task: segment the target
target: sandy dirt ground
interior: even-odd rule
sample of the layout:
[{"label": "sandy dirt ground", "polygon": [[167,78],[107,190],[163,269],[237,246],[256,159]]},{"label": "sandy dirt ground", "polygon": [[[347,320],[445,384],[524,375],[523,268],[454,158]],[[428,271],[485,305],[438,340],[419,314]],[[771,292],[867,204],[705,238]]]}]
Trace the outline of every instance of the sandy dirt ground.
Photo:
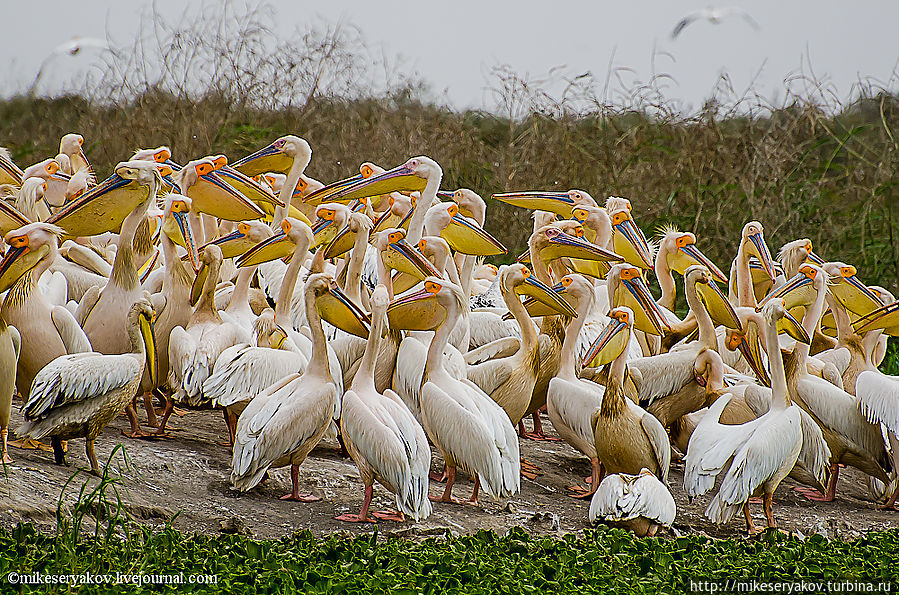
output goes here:
[{"label": "sandy dirt ground", "polygon": [[[342,531],[351,534],[373,531],[373,524],[351,524],[332,519],[338,513],[357,512],[362,501],[362,486],[352,459],[340,457],[336,442],[323,441],[311,454],[300,470],[300,489],[323,499],[309,504],[278,500],[290,489],[289,468],[273,470],[267,483],[242,494],[230,487],[230,448],[219,444],[227,435],[220,411],[190,411],[183,417],[171,416],[170,439],[134,440],[121,435],[128,422],[122,415],[99,436],[95,445],[102,465],[117,444],[124,444],[131,466],[125,466],[120,452],[113,461],[115,475],[121,475],[118,488],[132,517],[138,522],[160,527],[171,520],[178,530],[208,533],[239,532],[259,538],[279,538],[305,528],[320,536]],[[588,501],[569,498],[565,488],[590,474],[590,462],[563,442],[522,440],[521,455],[544,471],[536,480],[522,479],[521,494],[502,502],[483,497],[479,506],[435,504],[433,514],[422,523],[379,521],[379,532],[409,537],[443,534],[446,528],[456,534],[488,529],[503,535],[512,526],[521,526],[533,534],[559,535],[588,527]],[[788,477],[775,494],[775,514],[781,528],[806,535],[818,533],[831,538],[852,539],[867,531],[899,527],[899,512],[878,510],[868,490],[866,477],[853,469],[842,469],[835,503],[811,502],[793,491],[796,485]],[[69,442],[69,467],[53,465],[52,452],[11,448],[12,463],[0,479],[0,524],[8,528],[21,521],[33,522],[39,530],[53,534],[60,493],[74,472],[87,465],[83,439]],[[723,527],[714,525],[701,516],[709,496],[688,503],[682,487],[683,465],[677,461],[671,471],[671,487],[678,509],[674,527],[668,534],[700,533],[718,538],[746,535],[741,515]],[[72,506],[84,481],[91,487],[99,480],[82,473],[69,486],[63,496],[64,506]],[[390,494],[376,483],[373,510],[394,508]],[[460,476],[454,495],[468,498],[473,487],[470,479]],[[761,503],[753,506],[756,523],[764,527]],[[11,429],[21,424],[21,415],[15,403]],[[440,495],[444,485],[431,482],[431,494]],[[552,426],[544,416],[544,428],[553,436]],[[443,465],[434,455],[433,468]]]}]

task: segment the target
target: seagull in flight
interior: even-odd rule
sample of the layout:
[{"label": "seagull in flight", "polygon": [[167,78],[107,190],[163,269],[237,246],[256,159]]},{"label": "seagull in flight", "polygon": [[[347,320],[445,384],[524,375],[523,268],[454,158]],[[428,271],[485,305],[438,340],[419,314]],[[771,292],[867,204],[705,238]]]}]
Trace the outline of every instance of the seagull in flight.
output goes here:
[{"label": "seagull in flight", "polygon": [[101,51],[112,51],[106,40],[98,38],[88,37],[82,37],[76,36],[71,39],[59,45],[52,50],[52,55],[62,55],[67,54],[73,56],[78,55],[84,49],[97,49]]},{"label": "seagull in flight", "polygon": [[706,20],[713,24],[720,24],[724,19],[734,16],[741,16],[754,30],[759,30],[759,25],[746,11],[738,7],[709,7],[692,12],[682,18],[673,29],[671,33],[671,38],[674,39],[689,25],[698,20]]}]

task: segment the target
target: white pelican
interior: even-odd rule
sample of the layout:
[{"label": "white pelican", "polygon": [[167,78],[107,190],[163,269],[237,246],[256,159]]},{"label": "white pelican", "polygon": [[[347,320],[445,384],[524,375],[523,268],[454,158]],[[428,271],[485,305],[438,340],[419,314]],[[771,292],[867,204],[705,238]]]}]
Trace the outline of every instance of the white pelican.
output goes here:
[{"label": "white pelican", "polygon": [[128,337],[120,331],[132,304],[142,295],[132,243],[138,227],[144,219],[151,203],[155,202],[156,193],[160,182],[160,176],[154,164],[149,162],[132,161],[127,168],[118,168],[119,175],[132,179],[139,185],[148,187],[147,197],[124,218],[115,259],[108,283],[97,293],[88,291],[82,299],[77,316],[94,350],[101,353],[114,354],[127,353],[130,346]]},{"label": "white pelican", "polygon": [[558,373],[549,381],[546,397],[547,413],[556,431],[567,443],[590,459],[592,468],[591,488],[588,492],[579,486],[570,487],[574,497],[585,497],[595,492],[600,476],[600,463],[597,457],[591,420],[592,413],[600,407],[605,390],[603,386],[577,377],[580,366],[577,350],[580,331],[592,306],[593,292],[592,286],[582,275],[572,274],[563,278],[561,282],[564,289],[561,293],[564,297],[570,296],[578,303],[574,306],[577,315],[569,322],[561,349]]},{"label": "white pelican", "polygon": [[[201,295],[186,327],[174,327],[169,342],[169,384],[176,391],[173,397],[177,401],[185,401],[194,407],[204,401],[203,384],[211,373],[216,360],[225,349],[238,343],[247,343],[251,340],[249,330],[233,323],[224,321],[214,306],[214,294],[223,258],[221,247],[208,243],[201,254],[201,262],[207,269]],[[197,277],[202,279],[203,269]]]},{"label": "white pelican", "polygon": [[56,464],[65,464],[65,453],[61,441],[81,437],[86,439],[86,451],[92,473],[100,475],[99,467],[94,450],[94,439],[122,411],[138,389],[145,365],[150,367],[155,380],[155,351],[152,324],[154,316],[152,306],[147,299],[141,298],[133,304],[128,314],[127,334],[131,343],[131,352],[119,355],[109,355],[92,352],[61,356],[51,362],[35,377],[30,397],[24,408],[25,423],[18,429],[17,434],[39,439],[49,435],[52,439]]},{"label": "white pelican", "polygon": [[[164,411],[161,421],[157,419],[151,393],[166,383],[169,373],[169,345],[172,329],[188,325],[191,315],[190,296],[194,272],[199,266],[199,257],[188,218],[192,202],[188,197],[172,193],[167,195],[164,204],[164,220],[161,240],[165,261],[165,274],[161,293],[151,296],[156,314],[155,329],[158,360],[158,370],[155,383],[147,368],[144,374],[140,387],[144,397],[149,425],[156,428],[156,435],[164,435],[167,421],[175,403],[168,396],[164,396]],[[125,434],[131,438],[146,435],[140,428],[133,406],[129,405],[127,410],[132,429]],[[191,269],[185,267],[177,251],[176,241],[186,247]]]},{"label": "white pelican", "polygon": [[639,473],[642,468],[647,468],[666,483],[670,464],[670,446],[667,433],[660,422],[625,395],[624,383],[627,370],[627,348],[634,322],[634,316],[630,307],[613,308],[610,314],[611,320],[585,359],[594,359],[594,352],[599,354],[601,364],[611,363],[607,383],[600,407],[592,412],[591,419],[596,454],[607,473]]},{"label": "white pelican", "polygon": [[422,290],[394,301],[388,309],[391,326],[413,330],[435,330],[425,361],[420,396],[421,418],[428,437],[442,453],[447,467],[447,485],[441,498],[431,497],[436,501],[459,503],[451,495],[457,467],[475,477],[474,491],[469,502],[476,504],[480,485],[494,498],[506,497],[520,491],[520,463],[517,437],[506,413],[478,387],[467,379],[459,380],[447,371],[444,361],[444,349],[464,307],[464,298],[461,287],[435,277],[428,277]]},{"label": "white pelican", "polygon": [[[807,361],[809,352],[809,345],[797,342],[788,361],[787,378],[794,400],[810,414],[821,427],[831,453],[830,481],[823,496],[802,492],[813,500],[833,501],[835,494],[840,462],[851,465],[887,483],[891,463],[885,448],[879,425],[871,424],[859,411],[857,399],[849,393],[818,377],[808,373]],[[814,291],[814,302],[806,311],[801,324],[810,337],[819,324],[823,311],[828,276],[820,267],[804,263],[799,269],[800,273],[784,288],[785,297],[811,285]],[[777,353],[777,343],[768,343],[769,349]]]},{"label": "white pelican", "polygon": [[[736,257],[732,264],[729,279],[729,300],[734,304],[745,307],[756,307],[758,299],[767,294],[776,277],[776,273],[773,260],[764,238],[762,224],[756,221],[750,221],[743,226],[741,233],[741,239]],[[757,258],[761,266],[765,282],[759,284],[757,290],[750,268],[750,256]]]},{"label": "white pelican", "polygon": [[599,485],[591,500],[588,516],[591,524],[603,523],[632,531],[639,537],[654,536],[661,526],[670,526],[674,521],[676,513],[676,506],[669,489],[648,469],[644,468],[636,475],[621,473],[606,476]]},{"label": "white pelican", "polygon": [[[477,385],[504,409],[513,425],[517,425],[526,413],[537,378],[539,359],[539,347],[537,330],[519,298],[520,294],[531,296],[561,314],[572,316],[577,314],[571,307],[548,287],[535,278],[525,266],[517,263],[503,268],[499,276],[504,301],[520,327],[521,339],[511,354],[472,364],[470,354],[466,356],[468,378]],[[478,349],[479,356],[502,349],[506,351],[507,340],[500,339]]]},{"label": "white pelican", "polygon": [[396,393],[389,389],[380,395],[374,385],[375,360],[382,337],[386,330],[386,312],[389,300],[388,293],[384,285],[379,285],[371,296],[372,326],[362,359],[351,386],[343,396],[340,425],[346,449],[356,464],[365,487],[365,496],[359,515],[342,514],[335,519],[353,522],[366,522],[375,479],[395,494],[399,513],[374,512],[373,516],[382,519],[402,521],[406,513],[418,521],[430,516],[431,506],[428,496],[428,473],[430,465],[430,450],[424,431]]},{"label": "white pelican", "polygon": [[62,355],[91,350],[89,341],[71,313],[63,306],[49,304],[38,288],[38,280],[58,255],[57,241],[63,230],[56,226],[45,223],[33,223],[7,233],[4,241],[10,246],[0,264],[0,291],[9,289],[2,307],[2,317],[7,323],[16,327],[21,335],[21,348],[17,368],[16,383],[19,393],[27,400],[33,380],[39,371],[51,361]]},{"label": "white pelican", "polygon": [[13,462],[8,453],[8,428],[13,396],[16,391],[15,387],[16,371],[21,345],[21,337],[15,327],[8,325],[0,315],[0,458],[4,465]]},{"label": "white pelican", "polygon": [[[287,215],[296,216],[289,209],[293,193],[300,179],[311,160],[312,154],[312,149],[306,140],[292,135],[287,135],[276,140],[266,147],[232,164],[233,168],[246,175],[252,177],[271,171],[279,173],[287,173],[287,178],[280,188],[279,199],[284,206],[276,208],[273,215],[272,226],[277,228]],[[303,214],[301,218],[306,219],[307,214]],[[305,223],[309,224],[308,218]]]},{"label": "white pelican", "polygon": [[312,274],[306,282],[306,315],[312,337],[312,354],[303,374],[294,374],[283,379],[252,400],[238,420],[232,459],[231,482],[243,492],[260,483],[268,468],[291,465],[292,491],[281,499],[308,502],[319,500],[316,496],[300,494],[298,479],[299,467],[321,438],[339,411],[339,396],[329,367],[327,345],[319,310],[334,312],[343,317],[357,316],[356,324],[363,324],[333,280],[327,274]]},{"label": "white pelican", "polygon": [[[775,354],[769,359],[772,379],[772,399],[769,411],[757,419],[741,425],[721,425],[718,418],[732,397],[727,393],[715,401],[690,438],[685,461],[684,488],[690,497],[704,494],[714,487],[715,479],[727,466],[726,476],[704,514],[715,523],[727,523],[742,506],[749,533],[756,532],[749,509],[748,498],[762,492],[768,527],[776,527],[773,511],[773,494],[779,484],[789,473],[798,458],[802,444],[802,435],[799,408],[791,403],[783,363],[775,348]],[[763,307],[767,344],[777,346],[777,324],[785,312],[782,300],[773,300]]]},{"label": "white pelican", "polygon": [[90,165],[84,153],[83,149],[84,137],[79,134],[69,133],[60,138],[59,153],[68,156],[70,162],[71,170],[65,173],[73,174],[82,170],[90,171]]}]

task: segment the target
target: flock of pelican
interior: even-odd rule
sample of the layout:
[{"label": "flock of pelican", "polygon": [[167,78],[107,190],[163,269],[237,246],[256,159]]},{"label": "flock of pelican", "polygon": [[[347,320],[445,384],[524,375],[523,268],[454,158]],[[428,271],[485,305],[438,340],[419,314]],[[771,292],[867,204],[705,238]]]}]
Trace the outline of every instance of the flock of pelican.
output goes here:
[{"label": "flock of pelican", "polygon": [[[774,528],[773,493],[786,476],[795,479],[809,499],[834,500],[840,466],[851,465],[869,476],[873,497],[894,508],[899,457],[899,379],[878,372],[888,336],[899,334],[899,304],[885,288],[864,286],[852,265],[819,259],[806,238],[787,243],[773,260],[758,221],[745,224],[727,276],[699,250],[694,234],[667,227],[650,243],[634,221],[630,200],[610,196],[602,207],[585,191],[496,193],[492,199],[534,211],[528,252],[499,269],[482,261],[506,249],[483,229],[486,202],[472,190],[441,191],[442,167],[422,155],[389,170],[364,162],[358,175],[325,185],[304,174],[313,153],[304,139],[288,135],[233,163],[220,154],[178,164],[167,147],[139,150],[98,185],[94,178],[78,134],[61,139],[60,154],[22,170],[0,149],[0,293],[0,427],[3,462],[10,463],[7,435],[13,396],[22,398],[25,423],[16,430],[20,446],[52,448],[56,464],[65,464],[68,440],[84,438],[91,471],[100,473],[93,442],[116,415],[128,414],[131,437],[164,436],[171,413],[220,408],[231,453],[231,482],[244,491],[266,480],[268,469],[291,466],[292,490],[283,499],[307,502],[318,498],[300,491],[298,469],[323,437],[335,438],[357,466],[365,490],[360,512],[336,517],[351,522],[426,518],[435,502],[477,504],[481,489],[494,499],[512,496],[541,470],[520,456],[519,439],[546,440],[539,414],[544,410],[558,435],[592,462],[592,477],[569,488],[573,497],[590,498],[589,519],[622,526],[646,536],[673,522],[677,510],[668,485],[672,458],[684,460],[684,491],[692,498],[713,492],[705,515],[722,524],[741,512],[751,533],[750,498],[761,497],[768,526]],[[375,481],[394,494],[397,510],[369,512]],[[473,478],[473,493],[465,501],[452,495],[458,470]],[[690,310],[683,320],[674,313],[678,274]],[[651,270],[662,293],[655,299],[645,279]],[[446,481],[439,496],[428,493],[431,481]],[[432,446],[446,464],[432,470]],[[531,416],[534,431],[526,431],[522,419]]]}]

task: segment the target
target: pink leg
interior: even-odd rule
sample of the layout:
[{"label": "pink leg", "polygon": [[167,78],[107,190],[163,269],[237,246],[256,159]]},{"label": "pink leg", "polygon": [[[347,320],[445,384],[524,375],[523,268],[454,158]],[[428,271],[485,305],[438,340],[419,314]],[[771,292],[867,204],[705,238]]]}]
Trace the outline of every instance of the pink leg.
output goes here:
[{"label": "pink leg", "polygon": [[588,489],[578,485],[568,486],[569,494],[570,497],[580,499],[586,499],[591,497],[598,487],[600,474],[600,464],[597,457],[591,458],[591,464],[592,470],[590,478],[587,478],[592,486]]},{"label": "pink leg", "polygon": [[291,493],[281,497],[280,499],[284,500],[306,502],[314,502],[319,501],[322,499],[311,494],[303,494],[299,493],[298,478],[299,465],[291,465],[291,473],[292,489]]},{"label": "pink leg", "polygon": [[895,505],[897,500],[899,497],[899,484],[898,484],[892,495],[889,499],[885,504],[885,505],[881,507],[881,510],[897,510]]},{"label": "pink leg", "polygon": [[431,472],[429,475],[429,479],[438,482],[442,482],[446,481],[448,477],[448,472],[445,464],[442,473]]},{"label": "pink leg", "polygon": [[824,494],[817,490],[812,488],[794,488],[794,491],[805,497],[809,500],[823,502],[830,502],[834,500],[839,470],[839,464],[835,463],[830,466],[830,478]]},{"label": "pink leg", "polygon": [[134,404],[133,398],[128,404],[125,411],[130,423],[131,427],[130,431],[122,431],[123,435],[133,438],[140,438],[147,435],[144,431],[140,429],[140,425]]},{"label": "pink leg", "polygon": [[365,522],[377,522],[375,519],[368,516],[368,511],[373,494],[373,485],[366,485],[364,491],[364,500],[359,514],[354,514],[348,513],[333,517],[336,520],[356,523]]},{"label": "pink leg", "polygon": [[455,467],[447,467],[446,471],[447,475],[447,483],[443,495],[440,497],[429,495],[429,500],[437,502],[443,502],[457,504],[461,504],[462,501],[452,497],[451,493],[455,480],[456,471]]}]

